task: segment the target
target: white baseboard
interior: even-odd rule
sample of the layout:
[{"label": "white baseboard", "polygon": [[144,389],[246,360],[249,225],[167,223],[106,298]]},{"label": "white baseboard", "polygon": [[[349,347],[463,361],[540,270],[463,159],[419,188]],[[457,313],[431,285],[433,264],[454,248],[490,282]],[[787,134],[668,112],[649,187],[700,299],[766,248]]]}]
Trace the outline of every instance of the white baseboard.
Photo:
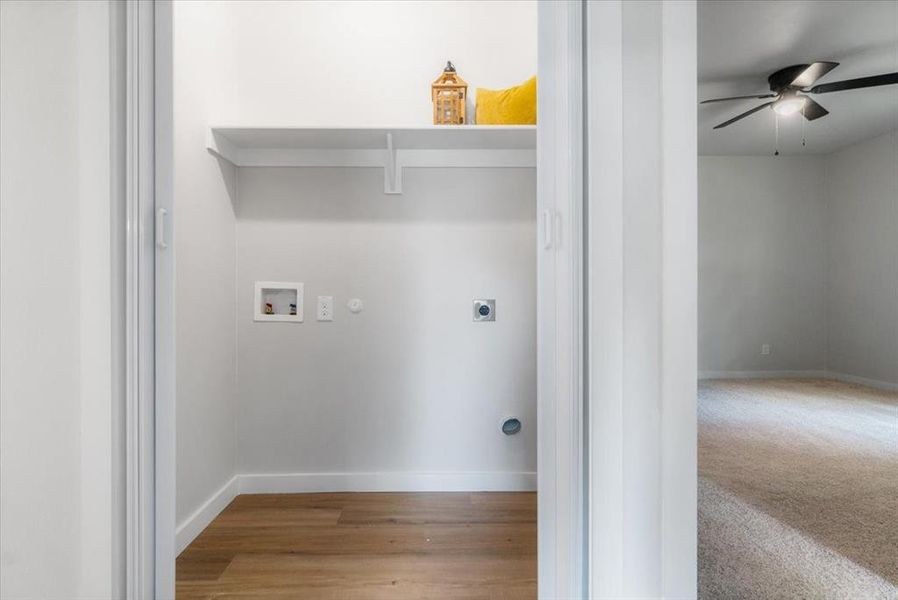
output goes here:
[{"label": "white baseboard", "polygon": [[771,371],[699,371],[699,379],[703,380],[714,379],[773,379],[796,378],[827,378],[827,373],[823,370],[775,370]]},{"label": "white baseboard", "polygon": [[176,555],[180,554],[227,506],[238,494],[239,484],[239,476],[235,475],[228,482],[201,505],[196,511],[176,527]]},{"label": "white baseboard", "polygon": [[835,380],[849,383],[853,383],[888,391],[898,391],[898,383],[882,381],[837,372],[822,370],[777,370],[773,371],[699,371],[699,380],[730,379],[782,379],[791,378],[806,379],[811,378]]},{"label": "white baseboard", "polygon": [[236,475],[208,499],[190,516],[178,525],[176,532],[176,554],[180,554],[227,506],[238,494],[303,493],[326,492],[422,492],[535,491],[537,487],[536,472],[357,472],[353,473],[297,473],[275,474],[246,474]]},{"label": "white baseboard", "polygon": [[302,493],[325,492],[448,492],[499,491],[536,491],[536,472],[356,472],[352,473],[298,473],[276,474],[245,474],[240,476],[240,493]]},{"label": "white baseboard", "polygon": [[898,383],[889,382],[872,379],[841,373],[831,372],[831,371],[826,373],[828,378],[844,382],[857,384],[888,391],[898,391]]}]

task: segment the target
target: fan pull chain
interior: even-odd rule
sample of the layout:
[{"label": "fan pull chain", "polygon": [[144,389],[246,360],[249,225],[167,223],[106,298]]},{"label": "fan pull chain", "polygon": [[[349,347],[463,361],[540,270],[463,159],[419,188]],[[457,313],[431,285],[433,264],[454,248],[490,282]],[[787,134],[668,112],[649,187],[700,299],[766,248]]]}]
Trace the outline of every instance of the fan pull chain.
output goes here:
[{"label": "fan pull chain", "polygon": [[774,157],[779,155],[778,145],[779,147],[778,138],[778,128],[779,114],[775,112],[775,148]]},{"label": "fan pull chain", "polygon": [[805,105],[803,104],[801,109],[802,119],[802,147],[806,147],[806,141],[805,128],[806,124],[805,111]]}]

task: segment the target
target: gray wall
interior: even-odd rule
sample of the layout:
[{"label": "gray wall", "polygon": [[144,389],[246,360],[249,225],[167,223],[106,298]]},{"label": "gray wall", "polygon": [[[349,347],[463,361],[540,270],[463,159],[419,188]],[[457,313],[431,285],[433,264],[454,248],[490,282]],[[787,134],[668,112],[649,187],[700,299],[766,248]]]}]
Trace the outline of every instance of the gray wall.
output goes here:
[{"label": "gray wall", "polygon": [[[767,374],[824,374],[888,387],[898,385],[898,133],[893,132],[822,157],[791,157],[707,156],[699,158],[699,371],[702,376],[731,376]],[[770,344],[770,355],[761,355],[761,344]]]},{"label": "gray wall", "polygon": [[[825,366],[825,203],[823,193],[823,165],[819,158],[775,157],[704,156],[699,158],[699,289],[698,302],[699,372],[718,372],[823,370]],[[761,344],[770,344],[770,355],[761,355]]]},{"label": "gray wall", "polygon": [[[382,169],[272,169],[244,168],[238,177],[238,364],[239,410],[237,415],[238,473],[313,473],[473,471],[530,472],[536,471],[536,338],[535,173],[528,169],[406,169],[401,196],[384,196]],[[305,318],[303,323],[253,322],[253,285],[261,280],[304,282]],[[493,323],[472,323],[473,298],[496,298],[498,319]],[[316,322],[316,296],[336,296],[336,319],[332,322]],[[500,419],[513,413],[524,419],[523,433],[508,438],[499,431]],[[351,315],[345,303],[354,296],[366,303],[363,312]]]},{"label": "gray wall", "polygon": [[827,368],[835,373],[898,384],[898,133],[893,132],[834,153],[826,159],[826,192],[828,223],[827,233],[828,249],[827,308],[828,342]]},{"label": "gray wall", "polygon": [[235,324],[236,221],[231,196],[236,175],[234,167],[213,158],[204,147],[210,110],[209,105],[231,96],[233,84],[228,82],[229,59],[223,54],[229,47],[228,28],[222,14],[228,8],[221,3],[177,2],[174,6],[174,195],[175,309],[176,316],[177,522],[179,526],[235,475],[236,338]]}]

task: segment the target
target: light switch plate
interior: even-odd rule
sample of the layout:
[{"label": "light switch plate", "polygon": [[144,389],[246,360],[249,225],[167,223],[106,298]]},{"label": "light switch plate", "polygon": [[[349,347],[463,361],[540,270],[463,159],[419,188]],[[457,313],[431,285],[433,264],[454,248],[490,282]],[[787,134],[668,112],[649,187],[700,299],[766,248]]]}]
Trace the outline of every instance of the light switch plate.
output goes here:
[{"label": "light switch plate", "polygon": [[495,321],[495,299],[475,299],[473,302],[473,321],[478,322],[486,322]]},{"label": "light switch plate", "polygon": [[318,296],[317,303],[317,321],[334,321],[334,307],[335,305],[333,296]]}]

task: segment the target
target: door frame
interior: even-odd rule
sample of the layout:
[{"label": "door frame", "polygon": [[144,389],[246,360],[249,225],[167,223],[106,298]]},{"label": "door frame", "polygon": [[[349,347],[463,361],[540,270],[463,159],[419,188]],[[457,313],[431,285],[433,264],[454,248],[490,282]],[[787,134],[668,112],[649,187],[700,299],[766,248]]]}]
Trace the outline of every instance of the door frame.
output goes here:
[{"label": "door frame", "polygon": [[173,0],[154,0],[153,29],[154,50],[153,55],[155,77],[153,87],[155,133],[154,137],[155,193],[153,214],[155,265],[155,398],[155,506],[155,599],[175,598],[176,524],[176,384],[174,247],[172,243],[175,231],[174,183],[173,60]]},{"label": "door frame", "polygon": [[[543,598],[574,598],[586,595],[586,502],[584,302],[584,230],[582,21],[584,5],[580,0],[539,3],[538,18],[539,119],[537,140],[538,274],[538,444],[538,537],[539,595]],[[177,223],[173,195],[173,125],[172,0],[155,0],[154,4],[128,0],[128,70],[137,76],[129,103],[135,133],[128,138],[130,176],[128,189],[129,227],[126,300],[132,311],[128,327],[128,428],[127,461],[129,502],[128,569],[128,598],[175,598],[175,541],[176,455],[174,249],[167,244]]]},{"label": "door frame", "polygon": [[166,428],[157,425],[159,409],[171,406],[158,398],[156,362],[158,324],[156,292],[157,269],[155,231],[156,203],[165,198],[156,181],[164,171],[156,155],[157,120],[156,13],[163,3],[127,0],[122,3],[112,3],[113,13],[122,16],[114,18],[111,32],[116,54],[122,62],[116,64],[115,73],[123,82],[123,101],[115,118],[123,148],[123,257],[120,276],[123,281],[123,370],[124,389],[123,424],[124,496],[123,503],[124,555],[121,559],[123,596],[131,600],[164,597],[157,594],[160,568],[167,560],[165,531],[160,535],[159,526],[164,526],[166,502],[174,499],[174,488],[165,484],[165,474],[158,469],[157,454],[167,448],[157,440]]},{"label": "door frame", "polygon": [[173,383],[173,297],[160,294],[159,282],[173,282],[172,258],[160,237],[165,235],[159,209],[171,210],[172,140],[171,0],[128,0],[115,8],[124,12],[122,23],[114,23],[112,33],[118,52],[124,54],[120,75],[124,81],[123,125],[124,151],[124,326],[124,523],[123,589],[128,600],[174,599],[175,429]]}]

